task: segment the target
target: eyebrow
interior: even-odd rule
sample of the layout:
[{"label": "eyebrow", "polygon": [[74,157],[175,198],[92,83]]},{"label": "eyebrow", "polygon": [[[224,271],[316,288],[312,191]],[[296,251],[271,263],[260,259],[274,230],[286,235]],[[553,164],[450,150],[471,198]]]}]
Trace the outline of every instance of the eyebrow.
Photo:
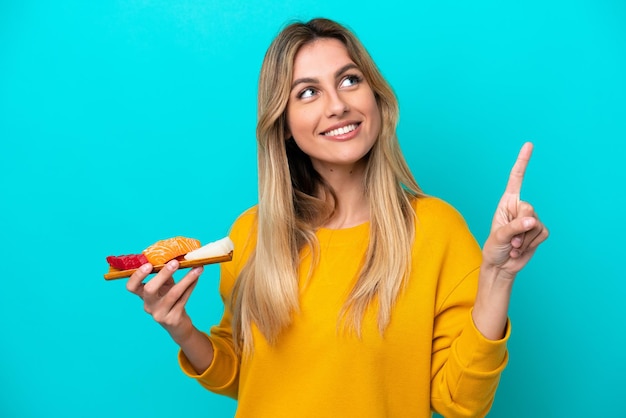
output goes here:
[{"label": "eyebrow", "polygon": [[[319,80],[316,78],[312,78],[306,77],[297,79],[293,82],[291,86],[291,91],[299,84],[308,84],[306,83],[319,84]],[[334,76],[337,78],[342,74],[351,69],[358,69],[357,65],[353,63],[348,63],[335,72]]]}]

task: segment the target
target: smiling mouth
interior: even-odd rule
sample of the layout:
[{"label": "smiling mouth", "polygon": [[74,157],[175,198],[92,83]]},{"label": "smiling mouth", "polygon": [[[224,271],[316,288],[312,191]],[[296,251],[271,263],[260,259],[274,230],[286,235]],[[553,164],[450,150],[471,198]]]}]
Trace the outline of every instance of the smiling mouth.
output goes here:
[{"label": "smiling mouth", "polygon": [[346,134],[353,131],[359,127],[360,123],[353,123],[339,128],[328,131],[322,133],[322,135],[327,136],[337,136]]}]

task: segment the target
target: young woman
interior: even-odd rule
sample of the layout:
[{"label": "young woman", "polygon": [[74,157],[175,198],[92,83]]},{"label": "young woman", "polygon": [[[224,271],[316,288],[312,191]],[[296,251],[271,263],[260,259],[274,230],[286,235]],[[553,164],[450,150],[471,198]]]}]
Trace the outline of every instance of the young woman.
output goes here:
[{"label": "young woman", "polygon": [[429,417],[433,410],[445,416],[484,416],[491,406],[500,375],[507,361],[506,341],[510,331],[506,315],[514,278],[549,234],[529,204],[519,200],[521,184],[533,145],[523,146],[493,220],[491,233],[481,250],[458,212],[444,201],[423,195],[405,162],[396,139],[398,108],[396,97],[357,38],[345,28],[329,20],[317,19],[287,26],[269,46],[261,71],[258,102],[259,203],[236,219],[230,234],[236,248],[232,262],[222,264],[220,291],[226,305],[222,321],[206,335],[194,327],[184,308],[203,269],[193,268],[176,284],[171,275],[179,268],[176,260],[143,285],[151,266],[141,269],[128,280],[128,289],[143,299],[145,308],[181,347],[179,358],[182,369],[210,391],[238,398],[237,417]]}]

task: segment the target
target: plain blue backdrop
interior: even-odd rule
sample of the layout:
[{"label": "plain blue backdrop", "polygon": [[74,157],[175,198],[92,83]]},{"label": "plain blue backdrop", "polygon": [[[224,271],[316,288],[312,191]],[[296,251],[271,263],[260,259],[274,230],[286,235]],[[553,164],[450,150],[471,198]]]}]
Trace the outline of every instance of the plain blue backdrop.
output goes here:
[{"label": "plain blue backdrop", "polygon": [[[233,416],[236,402],[208,393],[178,370],[175,347],[164,331],[143,312],[141,301],[125,290],[124,281],[104,281],[105,255],[138,251],[156,240],[176,235],[194,236],[205,242],[224,237],[236,215],[257,201],[255,131],[257,78],[263,54],[275,34],[290,20],[326,16],[348,25],[361,38],[398,94],[401,106],[400,141],[422,189],[454,204],[464,215],[480,243],[486,238],[492,214],[520,145],[529,139],[536,144],[521,197],[533,203],[552,234],[517,280],[511,311],[510,363],[503,377],[490,417],[554,417],[625,416],[622,399],[626,384],[623,243],[626,232],[623,219],[626,122],[626,4],[622,0],[349,2],[137,0],[99,1],[0,0],[0,251],[3,261],[0,296],[0,417],[110,417]],[[187,307],[199,328],[207,329],[221,317],[217,266],[207,268]]]}]

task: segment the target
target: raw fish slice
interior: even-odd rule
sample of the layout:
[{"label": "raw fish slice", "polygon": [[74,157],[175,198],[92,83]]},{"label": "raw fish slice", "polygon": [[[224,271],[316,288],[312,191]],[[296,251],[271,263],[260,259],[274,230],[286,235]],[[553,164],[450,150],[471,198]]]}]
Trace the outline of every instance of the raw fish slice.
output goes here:
[{"label": "raw fish slice", "polygon": [[120,270],[135,269],[148,262],[148,260],[144,254],[126,254],[128,255],[112,256],[105,257],[110,266]]},{"label": "raw fish slice", "polygon": [[186,254],[189,252],[201,247],[201,242],[196,239],[180,236],[158,241],[147,248],[142,253],[145,255],[149,262],[155,265],[163,264],[175,258]]},{"label": "raw fish slice", "polygon": [[225,237],[225,238],[209,243],[196,250],[187,253],[184,257],[185,260],[193,260],[214,257],[220,256],[228,254],[234,250],[234,245],[229,237]]}]

